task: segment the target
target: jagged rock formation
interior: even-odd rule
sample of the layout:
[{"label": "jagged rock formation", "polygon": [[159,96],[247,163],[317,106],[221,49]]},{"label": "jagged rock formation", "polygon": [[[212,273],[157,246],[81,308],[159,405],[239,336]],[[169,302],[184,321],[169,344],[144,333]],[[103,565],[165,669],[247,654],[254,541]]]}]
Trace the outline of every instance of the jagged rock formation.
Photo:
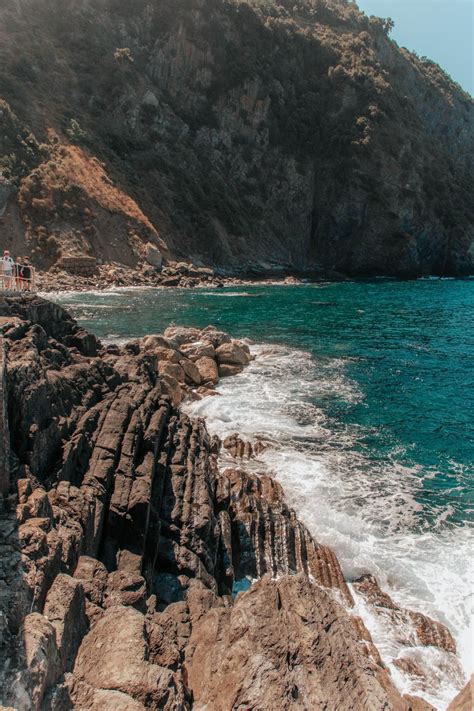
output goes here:
[{"label": "jagged rock formation", "polygon": [[[361,619],[349,614],[352,599],[335,555],[317,543],[287,506],[280,486],[266,475],[249,474],[240,468],[221,472],[216,463],[221,442],[210,438],[202,420],[191,420],[172,402],[194,392],[185,382],[188,368],[194,388],[201,389],[199,362],[215,353],[227,362],[243,360],[246,346],[215,330],[170,329],[165,334],[106,348],[82,329],[60,308],[31,295],[0,300],[0,314],[6,357],[9,437],[1,441],[3,456],[9,456],[11,472],[0,511],[1,557],[0,702],[20,711],[83,709],[112,710],[230,708],[314,709],[428,711],[431,707],[420,699],[399,695]],[[233,583],[242,575],[261,578],[248,591],[232,598]],[[448,637],[442,626],[423,617],[424,629],[433,628],[427,643]]]},{"label": "jagged rock formation", "polygon": [[472,99],[435,64],[398,47],[388,36],[389,23],[365,15],[349,0],[302,0],[280,3],[228,0],[163,0],[102,0],[92,5],[76,0],[19,0],[1,3],[0,90],[0,169],[9,181],[0,198],[0,211],[5,207],[3,231],[15,253],[30,252],[44,267],[53,264],[60,254],[87,251],[102,259],[135,266],[152,248],[235,272],[260,274],[281,270],[323,273],[416,275],[429,273],[460,274],[472,272],[474,223],[472,203],[474,138]]}]

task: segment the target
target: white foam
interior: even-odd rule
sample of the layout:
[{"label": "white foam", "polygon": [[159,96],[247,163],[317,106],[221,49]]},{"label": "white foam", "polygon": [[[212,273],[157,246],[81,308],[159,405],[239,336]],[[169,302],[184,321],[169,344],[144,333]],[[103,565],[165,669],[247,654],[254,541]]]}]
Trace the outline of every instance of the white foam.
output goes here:
[{"label": "white foam", "polygon": [[[236,431],[249,440],[264,439],[272,443],[252,466],[273,472],[284,487],[289,502],[317,539],[335,550],[348,580],[371,571],[381,586],[401,605],[424,613],[448,625],[456,640],[465,675],[473,668],[472,634],[473,586],[469,563],[471,559],[473,536],[470,528],[451,528],[445,523],[450,512],[445,509],[433,512],[432,523],[420,514],[421,506],[415,497],[422,484],[422,471],[401,466],[394,450],[390,464],[369,462],[361,448],[353,448],[361,432],[357,427],[349,427],[328,418],[323,409],[310,400],[336,396],[345,401],[358,402],[363,397],[356,385],[346,377],[346,360],[316,360],[306,353],[278,346],[259,346],[251,348],[258,357],[242,374],[222,382],[218,388],[220,396],[188,404],[188,413],[205,417],[211,433],[224,437]],[[358,609],[403,693],[421,694],[415,679],[403,674],[391,661],[401,655],[415,655],[418,663],[429,672],[430,686],[422,695],[438,709],[444,709],[463,683],[464,678],[456,658],[433,648],[402,646],[394,630],[379,616],[375,616],[356,594]]]}]

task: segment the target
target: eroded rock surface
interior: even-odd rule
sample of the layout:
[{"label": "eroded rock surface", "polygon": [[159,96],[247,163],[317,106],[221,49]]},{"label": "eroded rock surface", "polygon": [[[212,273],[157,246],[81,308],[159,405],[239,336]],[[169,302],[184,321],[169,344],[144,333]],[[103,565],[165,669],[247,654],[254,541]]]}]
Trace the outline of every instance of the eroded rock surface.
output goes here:
[{"label": "eroded rock surface", "polygon": [[[241,466],[220,472],[218,465],[219,440],[210,437],[202,420],[188,418],[177,406],[199,381],[192,367],[207,357],[217,366],[219,348],[249,362],[248,348],[216,330],[170,329],[166,334],[106,347],[81,329],[64,311],[33,296],[0,300],[7,369],[7,394],[11,473],[0,513],[2,556],[0,597],[5,616],[0,638],[3,659],[0,671],[1,703],[19,710],[118,709],[283,709],[429,709],[423,701],[403,698],[396,690],[362,621],[347,612],[353,602],[336,557],[330,549],[317,543],[287,505],[280,485],[267,475],[246,472]],[[248,591],[232,598],[234,582],[243,578],[261,578]],[[256,456],[235,436],[228,446],[238,457]],[[426,621],[417,620],[421,635],[427,635]],[[208,385],[199,388],[202,396],[214,392]]]}]

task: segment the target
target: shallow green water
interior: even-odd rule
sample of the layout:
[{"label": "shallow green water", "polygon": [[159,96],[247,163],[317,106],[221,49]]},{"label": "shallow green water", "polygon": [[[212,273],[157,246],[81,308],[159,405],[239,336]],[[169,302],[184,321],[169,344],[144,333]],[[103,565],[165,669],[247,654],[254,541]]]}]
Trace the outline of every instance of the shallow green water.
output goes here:
[{"label": "shallow green water", "polygon": [[[164,330],[171,323],[194,326],[215,325],[237,337],[252,338],[257,359],[242,374],[219,384],[220,395],[188,405],[190,414],[205,417],[210,431],[222,437],[237,431],[247,438],[262,437],[273,442],[255,464],[280,479],[289,502],[319,541],[335,549],[348,581],[370,571],[400,605],[423,612],[447,624],[454,633],[465,673],[473,669],[472,644],[473,589],[472,572],[474,493],[474,280],[431,280],[407,282],[379,281],[289,286],[259,286],[213,290],[143,290],[55,295],[85,326],[103,339],[127,339]],[[464,681],[456,659],[434,648],[404,647],[395,630],[380,622],[356,595],[356,613],[361,615],[400,689],[422,695],[439,709],[444,709]],[[428,678],[429,692],[392,665],[394,657],[413,654]]]},{"label": "shallow green water", "polygon": [[432,504],[452,505],[449,522],[470,519],[474,506],[471,467],[474,457],[474,280],[428,280],[401,282],[379,280],[374,282],[339,283],[316,285],[256,287],[216,290],[136,291],[66,295],[61,300],[85,326],[101,337],[133,337],[163,330],[170,323],[203,326],[212,323],[240,337],[248,337],[260,343],[279,343],[310,352],[320,363],[343,362],[345,375],[354,385],[360,395],[347,401],[337,387],[312,396],[313,403],[321,407],[336,428],[347,423],[360,427],[355,447],[362,449],[371,462],[394,459],[405,466],[419,468],[425,484],[417,496],[426,507],[424,514],[429,516]]}]

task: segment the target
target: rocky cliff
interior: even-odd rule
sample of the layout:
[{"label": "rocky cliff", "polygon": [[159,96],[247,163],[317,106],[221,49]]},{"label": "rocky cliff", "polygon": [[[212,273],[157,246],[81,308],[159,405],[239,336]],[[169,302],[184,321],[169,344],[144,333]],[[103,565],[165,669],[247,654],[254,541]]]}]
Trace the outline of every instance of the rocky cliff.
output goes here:
[{"label": "rocky cliff", "polygon": [[[33,296],[0,300],[1,327],[6,369],[3,396],[4,413],[1,461],[8,457],[10,465],[0,511],[1,562],[0,571],[0,703],[19,711],[83,709],[111,710],[168,709],[308,709],[429,711],[432,707],[420,698],[401,696],[360,618],[354,615],[352,596],[333,551],[317,543],[285,502],[282,488],[266,474],[246,471],[246,461],[259,451],[236,435],[223,443],[209,437],[203,421],[190,419],[178,409],[182,397],[212,397],[214,383],[246,366],[250,359],[246,346],[215,330],[169,329],[164,336],[153,336],[121,346],[104,346],[83,330],[60,308]],[[355,583],[376,611],[393,615],[402,635],[454,655],[456,649],[448,629],[423,615],[398,608],[369,575]],[[235,462],[235,468],[220,469],[217,458],[222,445]],[[250,589],[235,596],[236,588],[253,579]],[[419,674],[406,661],[404,673]]]},{"label": "rocky cliff", "polygon": [[347,0],[301,0],[281,3],[228,0],[132,0],[67,0],[4,0],[0,5],[0,168],[8,182],[0,190],[0,213],[4,210],[2,231],[14,253],[29,252],[40,266],[51,266],[61,254],[90,252],[103,260],[135,265],[143,258],[148,242],[170,255],[231,271],[257,274],[281,271],[367,275],[462,274],[472,272],[474,224],[472,200],[474,140],[472,99],[432,62],[399,48],[389,37],[390,22],[366,16]]}]

